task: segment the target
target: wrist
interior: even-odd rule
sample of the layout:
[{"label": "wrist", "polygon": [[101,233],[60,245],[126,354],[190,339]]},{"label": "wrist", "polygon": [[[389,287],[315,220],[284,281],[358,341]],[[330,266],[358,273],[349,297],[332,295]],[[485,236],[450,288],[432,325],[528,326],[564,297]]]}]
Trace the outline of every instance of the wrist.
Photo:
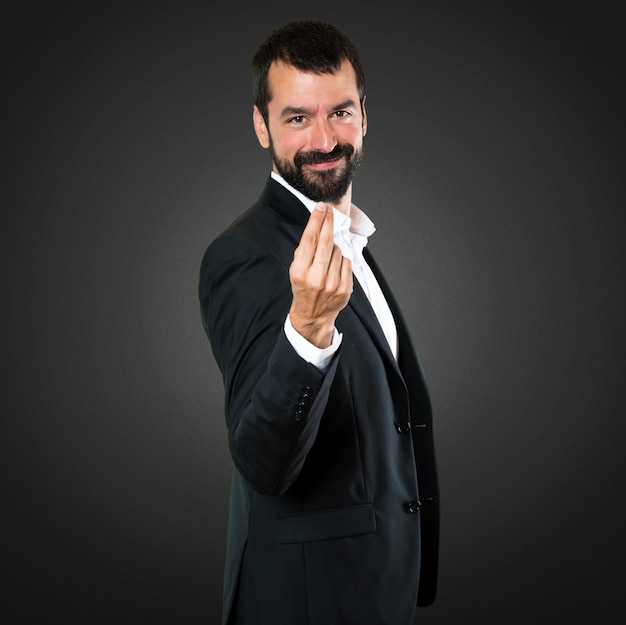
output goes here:
[{"label": "wrist", "polygon": [[290,311],[289,316],[291,324],[294,330],[314,346],[320,349],[325,349],[332,345],[335,327],[333,321],[322,320],[318,318],[312,319],[307,319],[300,316],[295,311]]}]

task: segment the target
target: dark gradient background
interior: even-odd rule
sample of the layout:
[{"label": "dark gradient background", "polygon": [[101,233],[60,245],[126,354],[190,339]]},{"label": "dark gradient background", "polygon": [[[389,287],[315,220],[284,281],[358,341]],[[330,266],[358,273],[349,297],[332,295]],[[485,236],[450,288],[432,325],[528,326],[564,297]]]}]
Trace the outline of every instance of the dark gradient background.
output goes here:
[{"label": "dark gradient background", "polygon": [[0,619],[3,623],[208,624],[218,623],[230,466],[223,419],[221,381],[200,322],[196,291],[198,266],[206,244],[258,196],[271,164],[252,133],[249,64],[256,45],[274,26],[293,18],[316,16],[342,26],[361,49],[367,76],[369,125],[365,161],[355,183],[354,199],[379,226],[370,244],[402,302],[430,383],[436,416],[443,514],[440,595],[435,606],[419,611],[418,624],[626,623],[625,388],[624,198],[626,193],[624,25],[616,3],[434,2],[308,3],[299,10],[284,2],[179,2],[148,4],[9,2],[3,13],[2,256],[2,531]]}]

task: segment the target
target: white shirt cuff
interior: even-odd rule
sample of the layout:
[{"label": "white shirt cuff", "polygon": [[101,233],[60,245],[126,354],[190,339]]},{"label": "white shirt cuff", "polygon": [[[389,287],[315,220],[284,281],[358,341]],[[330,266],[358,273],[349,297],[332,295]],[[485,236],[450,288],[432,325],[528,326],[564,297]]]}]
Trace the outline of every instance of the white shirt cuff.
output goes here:
[{"label": "white shirt cuff", "polygon": [[343,335],[338,333],[337,329],[334,328],[332,343],[328,348],[321,349],[312,344],[294,329],[288,315],[285,321],[284,330],[287,338],[299,356],[325,373],[332,359],[341,344]]}]

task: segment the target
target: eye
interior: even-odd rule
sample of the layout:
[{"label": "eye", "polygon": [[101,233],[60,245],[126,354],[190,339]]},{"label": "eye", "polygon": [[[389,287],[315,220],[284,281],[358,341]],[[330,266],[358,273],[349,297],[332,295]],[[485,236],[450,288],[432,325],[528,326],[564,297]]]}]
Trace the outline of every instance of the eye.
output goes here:
[{"label": "eye", "polygon": [[344,110],[338,110],[333,113],[333,116],[338,119],[345,119],[349,118],[352,114],[350,111]]},{"label": "eye", "polygon": [[305,117],[301,115],[300,115],[289,118],[287,121],[288,124],[298,125],[304,123],[305,119]]}]

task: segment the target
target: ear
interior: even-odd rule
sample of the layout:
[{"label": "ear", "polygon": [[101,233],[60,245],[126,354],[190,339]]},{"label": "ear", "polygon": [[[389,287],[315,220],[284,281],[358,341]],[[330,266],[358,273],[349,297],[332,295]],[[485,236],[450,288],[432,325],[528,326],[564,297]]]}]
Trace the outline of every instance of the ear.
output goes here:
[{"label": "ear", "polygon": [[254,129],[258,140],[260,144],[263,148],[268,148],[270,144],[269,137],[269,132],[266,125],[265,121],[262,116],[256,105],[254,105],[253,112],[253,119]]},{"label": "ear", "polygon": [[363,119],[362,122],[362,126],[363,136],[365,136],[367,132],[367,116],[365,106],[366,95],[365,97],[364,95],[363,100],[361,106]]}]

